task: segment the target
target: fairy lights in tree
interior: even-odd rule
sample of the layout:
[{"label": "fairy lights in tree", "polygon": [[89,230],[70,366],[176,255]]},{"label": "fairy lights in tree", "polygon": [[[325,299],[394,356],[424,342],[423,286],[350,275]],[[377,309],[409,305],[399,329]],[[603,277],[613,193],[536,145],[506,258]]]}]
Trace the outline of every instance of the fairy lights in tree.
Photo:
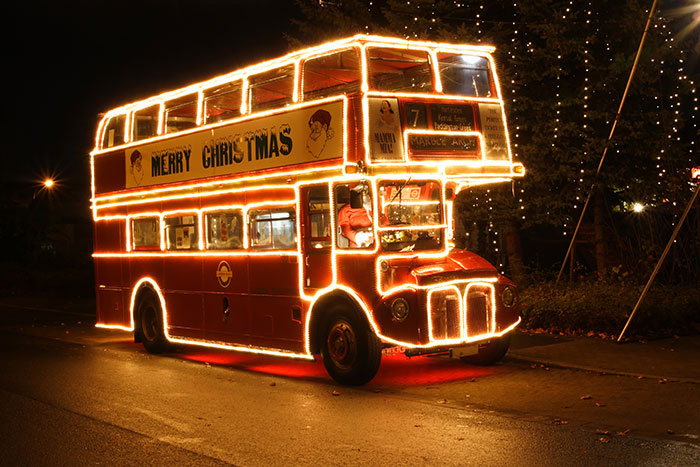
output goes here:
[{"label": "fairy lights in tree", "polygon": [[[615,116],[650,5],[640,1],[586,0],[581,2],[545,0],[536,4],[519,1],[473,1],[431,2],[423,0],[388,0],[383,8],[390,27],[410,38],[461,40],[495,45],[497,63],[502,71],[502,89],[510,124],[511,146],[514,158],[533,168],[527,177],[513,186],[513,212],[523,227],[550,223],[562,238],[571,234],[593,176]],[[697,80],[691,65],[695,48],[688,41],[697,42],[697,31],[686,35],[680,33],[690,21],[662,9],[654,16],[649,38],[616,133],[609,148],[609,158],[601,174],[601,183],[623,201],[642,197],[650,208],[666,199],[672,201],[684,194],[678,187],[689,167],[699,165],[697,150],[698,118]],[[488,213],[490,204],[483,191],[478,201]]]}]

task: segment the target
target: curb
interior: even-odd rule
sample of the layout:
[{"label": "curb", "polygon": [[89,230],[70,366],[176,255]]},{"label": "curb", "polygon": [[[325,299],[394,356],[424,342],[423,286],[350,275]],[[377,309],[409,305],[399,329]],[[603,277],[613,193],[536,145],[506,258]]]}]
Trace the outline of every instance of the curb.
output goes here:
[{"label": "curb", "polygon": [[630,377],[663,380],[669,382],[678,382],[696,384],[700,384],[700,379],[672,376],[674,377],[651,374],[635,373],[622,370],[594,367],[567,362],[530,357],[517,352],[513,353],[509,351],[506,355],[505,359],[517,361],[525,363],[532,363],[541,364],[552,367],[566,369],[571,369],[605,374],[608,375],[616,375]]}]

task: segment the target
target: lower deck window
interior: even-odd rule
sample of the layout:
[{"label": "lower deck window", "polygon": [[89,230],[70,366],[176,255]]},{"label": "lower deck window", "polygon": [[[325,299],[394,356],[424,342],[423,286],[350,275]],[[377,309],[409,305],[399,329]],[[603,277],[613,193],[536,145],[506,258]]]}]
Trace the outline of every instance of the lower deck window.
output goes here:
[{"label": "lower deck window", "polygon": [[132,245],[135,250],[147,249],[160,249],[160,219],[157,217],[149,217],[147,218],[135,218],[131,220],[131,229]]},{"label": "lower deck window", "polygon": [[281,208],[277,209],[270,209],[250,211],[249,215],[250,223],[250,244],[253,249],[295,249],[297,240],[296,235],[296,222],[294,209],[289,208]]},{"label": "lower deck window", "polygon": [[207,233],[207,249],[214,250],[231,250],[240,249],[244,246],[242,237],[243,233],[243,216],[240,210],[234,211],[227,211],[211,212],[206,215]]},{"label": "lower deck window", "polygon": [[193,214],[165,218],[165,227],[167,243],[167,249],[176,251],[187,250],[194,250],[198,249],[198,239],[197,216]]}]

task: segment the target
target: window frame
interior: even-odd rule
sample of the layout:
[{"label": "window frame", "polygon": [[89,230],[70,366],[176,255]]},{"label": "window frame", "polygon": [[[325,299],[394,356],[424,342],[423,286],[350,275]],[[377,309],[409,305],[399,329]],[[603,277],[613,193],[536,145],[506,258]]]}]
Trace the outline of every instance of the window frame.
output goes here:
[{"label": "window frame", "polygon": [[[333,201],[331,206],[333,210],[335,235],[336,239],[335,244],[335,248],[339,250],[350,251],[362,250],[363,251],[376,249],[377,243],[377,229],[374,212],[376,207],[376,194],[372,183],[367,180],[357,180],[353,181],[346,181],[334,183],[332,187],[333,193]],[[370,203],[372,207],[372,211],[367,214],[371,223],[369,230],[372,234],[372,243],[364,247],[360,246],[354,247],[350,246],[350,239],[342,234],[341,226],[339,220],[341,209],[347,205],[351,205],[351,191],[359,185],[366,185],[369,191]],[[346,202],[344,199],[341,206],[339,202],[338,188],[342,186],[348,187],[348,198]],[[341,239],[345,239],[349,242],[347,246],[341,244]]]},{"label": "window frame", "polygon": [[[297,218],[297,211],[295,206],[272,206],[270,207],[262,207],[249,210],[246,215],[247,221],[248,238],[249,240],[248,249],[255,251],[297,251],[299,243],[299,236]],[[273,223],[276,221],[286,221],[291,220],[293,227],[293,245],[285,245],[278,247],[275,246],[275,240]],[[261,222],[269,222],[269,234],[270,242],[264,245],[259,244],[255,245],[254,226]],[[255,220],[254,217],[257,213],[264,213],[265,211],[269,214],[271,218],[265,219]],[[278,213],[285,212],[289,214],[289,218],[282,218],[276,219],[272,218],[273,213]]]},{"label": "window frame", "polygon": [[[424,93],[429,94],[436,93],[437,85],[437,81],[435,67],[435,59],[430,48],[418,47],[407,49],[388,44],[384,45],[376,44],[365,48],[367,68],[367,84],[370,90],[378,92],[403,93],[419,94]],[[424,53],[427,59],[427,71],[430,78],[429,89],[421,89],[414,91],[406,88],[405,86],[398,90],[394,88],[390,89],[376,86],[373,78],[376,74],[373,70],[373,61],[371,54],[373,50],[390,50],[400,54],[410,52],[416,54],[418,51]]]},{"label": "window frame", "polygon": [[[162,213],[162,232],[164,243],[164,250],[170,252],[182,252],[199,251],[202,249],[201,228],[201,224],[199,212],[195,211],[178,211],[172,212]],[[179,227],[194,227],[194,241],[190,236],[189,240],[191,248],[171,248],[171,238],[170,230]],[[169,225],[167,220],[174,219],[181,219],[188,217],[193,217],[193,223],[184,223],[177,225]],[[177,244],[177,232],[175,229],[175,244]]]},{"label": "window frame", "polygon": [[[100,149],[110,149],[125,144],[127,139],[127,134],[128,114],[124,112],[110,116],[105,122],[100,141]],[[115,132],[115,137],[112,145],[106,145],[105,140],[110,130],[110,123],[118,118],[122,118],[123,120],[120,125],[118,123],[115,128],[119,128],[121,125],[121,140],[118,139],[119,134]]]},{"label": "window frame", "polygon": [[[200,94],[197,90],[196,92],[185,94],[169,100],[164,101],[163,106],[163,134],[172,134],[189,130],[198,126],[198,121],[199,109],[201,105],[200,98]],[[173,131],[169,131],[169,113],[194,105],[194,123],[188,128],[178,128]],[[189,97],[193,97],[196,99],[185,99]]]},{"label": "window frame", "polygon": [[[203,212],[204,240],[205,249],[209,251],[237,251],[246,249],[245,238],[246,223],[245,222],[245,215],[243,207],[237,207],[235,208],[213,209]],[[240,247],[211,248],[213,243],[210,239],[210,216],[226,214],[227,213],[239,214],[240,226],[240,235],[239,239],[240,243]]]},{"label": "window frame", "polygon": [[[245,93],[245,84],[243,79],[239,77],[207,88],[202,90],[202,119],[201,123],[204,125],[217,123],[233,119],[243,115],[243,104]],[[238,105],[233,112],[226,112],[225,117],[215,120],[210,119],[207,112],[208,107],[207,103],[212,100],[238,92]],[[237,89],[234,88],[237,83],[238,85]],[[227,88],[233,88],[229,91]],[[229,116],[230,113],[234,115]]]},{"label": "window frame", "polygon": [[[297,85],[297,69],[296,62],[292,61],[280,65],[266,70],[251,74],[246,77],[245,84],[246,114],[248,114],[280,109],[285,107],[294,103],[295,96],[295,92]],[[270,100],[256,104],[254,101],[256,89],[266,84],[291,78],[290,94],[286,98]],[[289,67],[291,68],[291,74],[286,74],[283,76],[276,77],[256,82],[255,77],[270,75],[277,73],[282,74],[282,70]]]},{"label": "window frame", "polygon": [[[448,49],[437,49],[435,52],[435,62],[436,71],[440,78],[442,87],[442,94],[464,97],[487,98],[498,98],[497,86],[495,82],[494,67],[489,55],[485,55],[475,52],[450,50]],[[445,80],[443,79],[442,60],[446,56],[470,56],[482,59],[486,62],[486,68],[469,67],[465,66],[463,68],[468,69],[485,71],[488,82],[489,95],[477,95],[478,93],[471,94],[457,93],[448,94],[445,90]]]},{"label": "window frame", "polygon": [[[129,242],[128,247],[128,251],[162,251],[163,243],[163,229],[162,216],[159,214],[144,214],[140,215],[127,217],[127,224],[129,231],[128,236]],[[157,237],[157,243],[150,245],[137,245],[134,224],[138,221],[143,221],[146,220],[155,220],[157,227],[156,233]]]},{"label": "window frame", "polygon": [[[146,140],[158,136],[162,134],[163,106],[162,101],[157,103],[154,103],[132,110],[130,117],[130,122],[129,141],[133,142]],[[155,125],[155,134],[152,134],[138,138],[136,133],[138,125],[138,114],[143,111],[158,107],[158,118]]]},{"label": "window frame", "polygon": [[[361,90],[363,81],[362,62],[362,51],[355,46],[345,48],[322,54],[308,57],[303,60],[300,66],[300,93],[302,101],[310,101],[332,96],[350,94]],[[333,55],[346,53],[347,52],[354,52],[357,59],[357,67],[358,79],[356,82],[344,83],[335,86],[315,89],[309,92],[308,95],[304,85],[305,84],[306,68],[307,63],[322,59],[327,58]],[[326,89],[337,89],[337,91],[328,93],[322,91]],[[350,87],[350,91],[346,90]]]},{"label": "window frame", "polygon": [[[332,212],[333,208],[333,201],[330,196],[328,184],[314,185],[306,192],[307,196],[305,200],[306,220],[306,237],[304,240],[308,248],[309,253],[328,251],[333,247],[333,216]],[[328,228],[328,235],[324,236],[313,236],[314,223],[313,217],[320,214]],[[327,201],[327,208],[322,207],[316,209],[312,209],[312,200],[319,200],[323,201],[320,204]],[[312,197],[313,190],[325,191],[325,197]]]}]

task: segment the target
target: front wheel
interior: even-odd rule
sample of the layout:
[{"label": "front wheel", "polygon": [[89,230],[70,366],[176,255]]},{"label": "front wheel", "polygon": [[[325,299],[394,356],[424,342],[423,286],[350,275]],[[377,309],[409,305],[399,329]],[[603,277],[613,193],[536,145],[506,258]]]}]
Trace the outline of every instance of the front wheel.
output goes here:
[{"label": "front wheel", "polygon": [[141,298],[139,302],[137,315],[141,342],[149,353],[162,353],[168,349],[168,342],[164,332],[163,315],[159,300],[151,293],[147,293]]},{"label": "front wheel", "polygon": [[486,366],[495,364],[503,358],[507,352],[510,344],[510,333],[500,337],[491,339],[479,345],[478,354],[461,357],[461,360],[467,363]]},{"label": "front wheel", "polygon": [[345,307],[336,307],[331,312],[323,329],[321,351],[322,358],[327,371],[334,380],[343,385],[361,385],[366,383],[374,377],[378,371],[381,359],[381,342],[372,331],[364,318],[352,310]]}]

